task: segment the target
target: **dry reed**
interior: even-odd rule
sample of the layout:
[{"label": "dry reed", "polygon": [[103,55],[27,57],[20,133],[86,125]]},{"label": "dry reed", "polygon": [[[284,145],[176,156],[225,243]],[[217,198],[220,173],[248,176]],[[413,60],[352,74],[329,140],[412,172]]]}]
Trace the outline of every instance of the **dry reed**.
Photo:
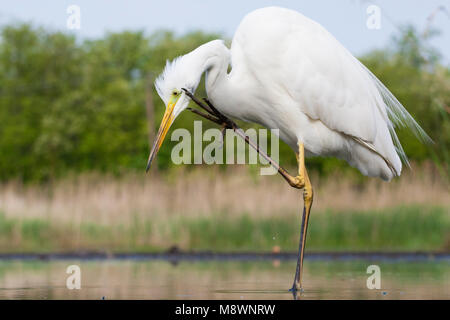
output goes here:
[{"label": "dry reed", "polygon": [[[120,178],[95,174],[82,175],[57,181],[48,185],[23,185],[19,183],[11,182],[0,185],[0,211],[6,216],[20,219],[35,218],[49,219],[53,222],[75,223],[92,222],[108,225],[119,223],[129,223],[137,218],[156,220],[165,220],[183,216],[190,218],[220,215],[241,215],[245,213],[255,218],[279,215],[291,215],[299,211],[302,201],[300,191],[290,188],[279,176],[261,176],[253,175],[245,168],[237,166],[231,170],[223,171],[216,168],[196,168],[192,170],[181,168],[162,174],[133,174],[125,175]],[[312,177],[315,193],[314,214],[319,214],[329,208],[337,211],[379,209],[402,205],[429,204],[450,208],[449,183],[441,178],[432,166],[423,166],[412,170],[405,170],[403,176],[389,183],[373,178],[356,179],[337,173],[324,178],[316,175]]]}]

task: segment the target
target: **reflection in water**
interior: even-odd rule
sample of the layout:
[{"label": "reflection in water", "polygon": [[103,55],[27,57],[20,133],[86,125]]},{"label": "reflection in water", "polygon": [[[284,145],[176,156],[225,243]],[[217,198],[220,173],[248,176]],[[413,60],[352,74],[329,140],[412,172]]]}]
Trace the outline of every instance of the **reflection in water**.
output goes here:
[{"label": "reflection in water", "polygon": [[[252,262],[222,261],[182,262],[176,265],[163,261],[105,260],[82,261],[0,261],[0,299],[196,299],[292,299],[292,295],[288,290],[292,281],[295,262],[289,261],[256,261]],[[383,261],[377,264],[381,267],[381,290],[369,290],[366,286],[367,277],[366,270],[368,265],[378,263],[359,261],[305,261],[304,290],[301,298],[309,299],[450,299],[450,265],[449,261],[429,262],[393,262]],[[82,274],[82,290],[70,290],[66,288],[66,267],[72,264],[80,265]]]}]

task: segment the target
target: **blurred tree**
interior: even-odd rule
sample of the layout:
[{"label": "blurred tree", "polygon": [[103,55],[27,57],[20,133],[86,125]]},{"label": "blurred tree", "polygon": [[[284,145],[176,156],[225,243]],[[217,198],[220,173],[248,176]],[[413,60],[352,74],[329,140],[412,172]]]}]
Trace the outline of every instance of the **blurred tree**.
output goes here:
[{"label": "blurred tree", "polygon": [[422,161],[431,157],[435,162],[443,168],[448,176],[450,137],[449,109],[450,101],[450,70],[440,64],[440,56],[436,49],[430,46],[428,42],[429,38],[438,33],[434,32],[427,33],[428,37],[424,38],[411,26],[403,27],[401,35],[394,37],[391,48],[381,51],[373,51],[362,58],[363,63],[384,83],[413,116],[434,141],[434,145],[422,145],[409,131],[399,128],[397,131],[405,151],[409,158],[416,161]]},{"label": "blurred tree", "polygon": [[[73,37],[58,32],[49,33],[40,28],[35,29],[28,25],[2,27],[0,34],[1,38],[0,49],[0,146],[1,153],[0,160],[0,179],[15,177],[26,179],[33,177],[41,178],[50,171],[52,165],[56,165],[57,154],[39,152],[36,147],[36,143],[43,129],[43,122],[53,111],[57,99],[67,92],[79,86],[81,82],[81,73],[79,69],[82,54]],[[52,143],[54,145],[58,143],[55,138]]]}]

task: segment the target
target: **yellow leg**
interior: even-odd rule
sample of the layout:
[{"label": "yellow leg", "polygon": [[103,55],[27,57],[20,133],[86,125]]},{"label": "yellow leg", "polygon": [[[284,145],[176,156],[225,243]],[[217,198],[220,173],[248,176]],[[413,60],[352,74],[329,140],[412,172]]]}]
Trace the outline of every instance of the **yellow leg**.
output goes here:
[{"label": "yellow leg", "polygon": [[295,178],[300,180],[298,181],[303,181],[303,191],[304,207],[302,217],[300,240],[299,247],[298,258],[295,277],[293,286],[291,290],[294,294],[294,298],[298,298],[298,294],[302,289],[302,281],[303,261],[309,217],[313,201],[313,191],[312,187],[305,165],[305,160],[304,147],[303,143],[299,143],[299,152],[297,157],[299,168],[299,176]]}]

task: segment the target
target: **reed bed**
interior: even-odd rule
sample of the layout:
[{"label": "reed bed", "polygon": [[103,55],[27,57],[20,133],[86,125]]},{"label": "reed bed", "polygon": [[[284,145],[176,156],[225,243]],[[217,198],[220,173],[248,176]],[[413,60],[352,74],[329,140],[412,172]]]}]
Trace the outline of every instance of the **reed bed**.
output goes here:
[{"label": "reed bed", "polygon": [[[186,249],[237,250],[270,250],[276,247],[293,251],[297,243],[300,210],[303,204],[301,192],[291,188],[279,176],[260,176],[244,167],[237,167],[223,171],[217,168],[202,168],[188,169],[182,168],[159,174],[129,174],[117,177],[94,174],[77,175],[42,185],[24,185],[11,181],[0,186],[0,251],[94,250],[133,251],[164,250],[173,245]],[[374,179],[339,173],[323,177],[313,175],[312,180],[316,191],[311,223],[309,247],[321,250],[403,250],[447,250],[450,246],[450,195],[448,182],[431,166],[424,166],[405,171],[402,177],[388,183]]]},{"label": "reed bed", "polygon": [[[75,176],[44,185],[25,185],[15,182],[0,184],[0,209],[6,216],[24,219],[29,218],[42,218],[57,222],[94,222],[100,224],[131,223],[136,217],[152,219],[171,219],[175,217],[213,217],[220,211],[230,217],[240,216],[244,213],[250,217],[259,218],[289,215],[293,212],[298,212],[303,205],[301,192],[288,186],[286,182],[278,176],[261,176],[251,173],[246,168],[238,167],[233,170],[222,171],[217,169],[199,168],[192,170],[178,169],[162,174],[130,174],[119,177],[91,174]],[[319,214],[330,208],[341,212],[359,210],[380,210],[398,206],[421,205],[431,205],[450,208],[450,190],[448,182],[430,165],[410,170],[406,169],[402,177],[387,183],[375,178],[356,178],[336,173],[325,177],[313,176],[312,181],[315,192],[313,214]]]}]

